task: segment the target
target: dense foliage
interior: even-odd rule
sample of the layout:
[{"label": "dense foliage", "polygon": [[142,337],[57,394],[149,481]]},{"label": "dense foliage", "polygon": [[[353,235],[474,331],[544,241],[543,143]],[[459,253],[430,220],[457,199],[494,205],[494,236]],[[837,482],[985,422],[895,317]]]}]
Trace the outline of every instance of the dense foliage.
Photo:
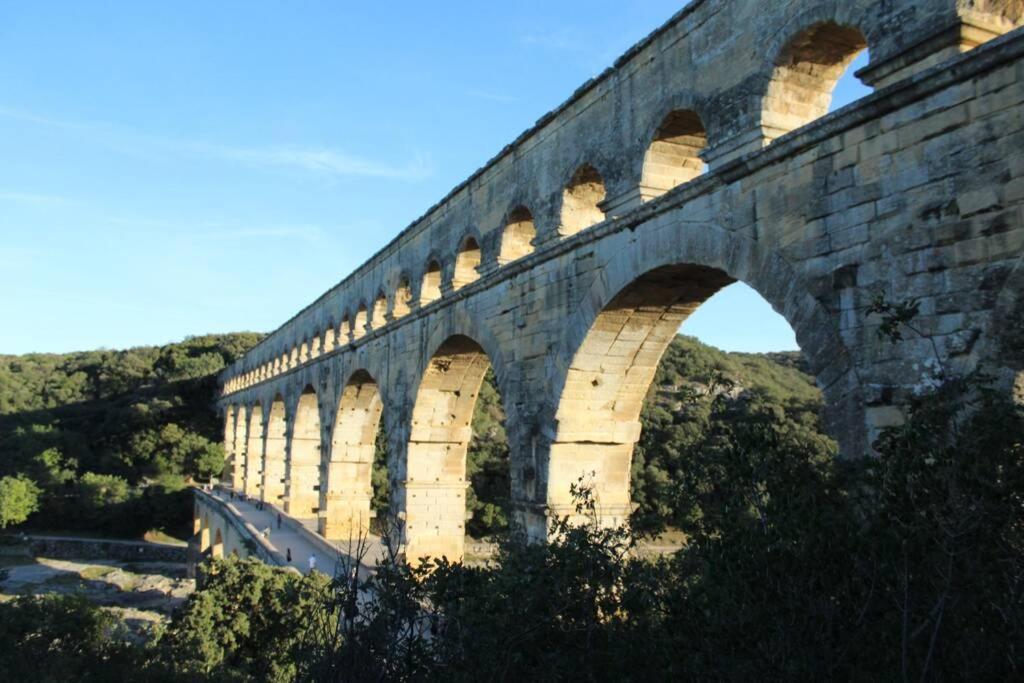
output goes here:
[{"label": "dense foliage", "polygon": [[181,490],[189,478],[207,479],[224,468],[223,426],[212,407],[217,373],[258,341],[259,335],[246,333],[191,338],[168,346],[54,355],[0,356],[0,476],[20,477],[38,487],[39,511],[28,520],[35,527],[135,536],[154,528],[172,532],[188,522],[188,493]]},{"label": "dense foliage", "polygon": [[256,560],[241,561],[231,559],[206,565],[202,578],[202,589],[194,594],[159,638],[155,648],[153,669],[161,671],[164,675],[199,679],[284,682],[295,680],[306,658],[302,653],[318,641],[326,614],[322,607],[328,599],[330,578],[319,572],[306,576],[265,565]]},{"label": "dense foliage", "polygon": [[[137,668],[123,673],[105,664],[108,680],[143,675],[149,680],[322,681],[411,680],[1019,680],[1024,671],[1024,411],[975,377],[951,380],[913,405],[906,425],[887,430],[877,443],[878,457],[848,463],[825,457],[818,438],[791,428],[778,411],[754,411],[754,418],[719,432],[700,469],[707,473],[702,486],[681,485],[678,495],[691,511],[682,524],[689,543],[673,556],[650,561],[635,553],[637,538],[631,529],[559,523],[551,545],[529,545],[507,535],[495,562],[475,567],[436,561],[413,568],[391,555],[371,577],[347,569],[332,580],[230,559],[209,566],[207,584],[191,598],[162,636],[125,660]],[[68,636],[67,671],[87,671],[92,657],[110,663],[114,642],[97,641],[95,627]],[[0,634],[0,651],[15,659],[29,629],[21,625]],[[588,490],[578,490],[579,511],[593,512]],[[0,624],[23,624],[29,616],[0,613]],[[732,410],[722,393],[711,411]]]},{"label": "dense foliage", "polygon": [[124,642],[125,627],[116,616],[94,606],[81,596],[49,595],[40,597],[22,596],[8,602],[0,602],[0,671],[6,681],[30,681],[42,683],[63,683],[67,681],[91,681],[130,680],[127,675],[137,663],[137,650]]}]

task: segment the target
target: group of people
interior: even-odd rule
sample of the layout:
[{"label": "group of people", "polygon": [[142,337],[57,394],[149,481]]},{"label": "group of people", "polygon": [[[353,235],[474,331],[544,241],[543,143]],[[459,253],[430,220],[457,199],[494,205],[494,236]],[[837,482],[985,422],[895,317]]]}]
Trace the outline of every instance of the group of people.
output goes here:
[{"label": "group of people", "polygon": [[[255,505],[256,509],[262,511],[265,507],[265,502],[261,499],[252,499],[243,492],[238,492],[237,495],[238,499],[242,502],[251,502]],[[233,489],[229,491],[231,501],[236,499],[236,493]]]}]

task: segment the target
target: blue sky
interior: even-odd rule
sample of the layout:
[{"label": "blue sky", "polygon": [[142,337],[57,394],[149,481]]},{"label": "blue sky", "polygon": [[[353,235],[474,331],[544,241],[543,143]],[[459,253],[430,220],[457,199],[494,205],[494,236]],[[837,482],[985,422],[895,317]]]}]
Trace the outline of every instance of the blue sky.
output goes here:
[{"label": "blue sky", "polygon": [[[0,353],[52,352],[166,343],[194,334],[247,330],[270,331],[341,279],[528,126],[680,8],[679,0],[484,3],[226,2],[52,2],[0,3],[0,320]],[[682,330],[725,349],[754,351],[796,348],[791,330],[755,293],[736,284],[703,305]],[[864,91],[854,79],[843,79],[835,100],[845,104]]]}]

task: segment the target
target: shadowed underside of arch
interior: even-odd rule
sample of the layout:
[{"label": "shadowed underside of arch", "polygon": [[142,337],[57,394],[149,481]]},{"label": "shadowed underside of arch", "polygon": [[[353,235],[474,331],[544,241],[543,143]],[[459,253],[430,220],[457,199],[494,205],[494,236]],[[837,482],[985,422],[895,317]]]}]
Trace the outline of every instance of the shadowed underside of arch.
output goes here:
[{"label": "shadowed underside of arch", "polygon": [[557,432],[550,449],[548,507],[562,515],[572,510],[570,486],[582,477],[592,490],[603,517],[610,523],[623,522],[630,512],[629,486],[632,451],[640,435],[640,414],[644,400],[661,358],[680,326],[692,312],[716,292],[735,281],[722,271],[704,266],[680,265],[658,268],[641,276],[612,299],[596,318],[570,364],[556,414]]},{"label": "shadowed underside of arch", "polygon": [[413,560],[426,556],[441,557],[457,560],[463,558],[466,514],[466,456],[472,433],[472,416],[483,378],[491,363],[480,345],[468,337],[456,335],[441,344],[426,368],[417,393],[413,410],[407,456],[406,479],[402,484],[404,494],[406,555]]},{"label": "shadowed underside of arch", "polygon": [[346,540],[358,538],[368,531],[371,517],[372,473],[376,441],[383,405],[376,381],[366,371],[356,371],[349,380],[342,392],[331,437],[330,456],[326,472],[326,486],[321,490],[319,525],[320,533],[329,539]]},{"label": "shadowed underside of arch", "polygon": [[847,67],[860,52],[867,47],[866,39],[859,29],[829,21],[816,24],[795,35],[777,58],[771,81],[763,100],[762,127],[768,140],[779,137],[826,114],[830,105],[834,88]]}]

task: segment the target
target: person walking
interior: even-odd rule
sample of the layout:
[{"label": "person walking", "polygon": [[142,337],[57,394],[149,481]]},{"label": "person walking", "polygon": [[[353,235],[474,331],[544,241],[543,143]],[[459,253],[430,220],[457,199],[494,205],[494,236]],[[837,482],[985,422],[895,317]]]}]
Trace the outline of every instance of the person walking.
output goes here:
[{"label": "person walking", "polygon": [[290,548],[286,548],[286,561],[290,564],[292,560],[292,556]]},{"label": "person walking", "polygon": [[309,557],[308,563],[310,572],[314,571],[316,567],[316,556],[313,552]]}]

